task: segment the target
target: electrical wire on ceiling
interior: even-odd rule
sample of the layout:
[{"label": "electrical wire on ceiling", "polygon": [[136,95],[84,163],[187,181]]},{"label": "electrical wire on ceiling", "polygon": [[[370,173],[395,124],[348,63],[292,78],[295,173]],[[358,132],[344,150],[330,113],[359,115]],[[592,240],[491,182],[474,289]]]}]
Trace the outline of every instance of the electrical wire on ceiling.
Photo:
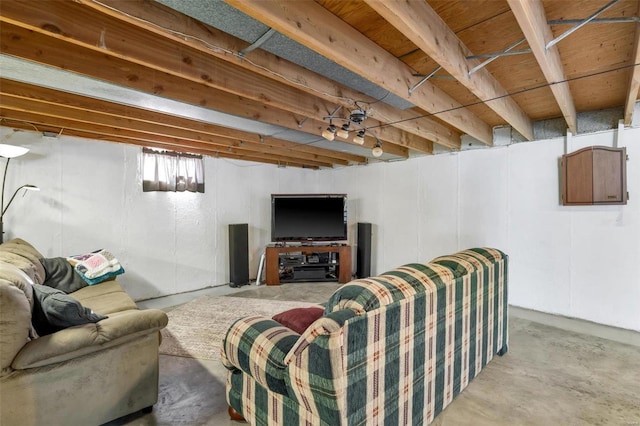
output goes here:
[{"label": "electrical wire on ceiling", "polygon": [[[381,98],[371,102],[340,96],[320,90],[295,80],[254,62],[238,52],[215,45],[199,37],[161,26],[150,21],[127,13],[111,6],[105,4],[97,0],[93,0],[93,2],[113,11],[138,21],[152,26],[161,30],[184,38],[193,40],[201,43],[209,49],[215,52],[221,52],[226,53],[248,63],[257,68],[286,81],[292,84],[334,99],[353,104],[357,109],[363,109],[359,103],[372,105],[385,99],[390,93],[389,91]],[[388,127],[393,125],[429,117],[436,116],[440,114],[491,102],[497,100],[518,95],[543,88],[550,87],[554,85],[565,83],[634,67],[640,64],[631,64],[622,66],[608,70],[596,72],[555,82],[547,83],[488,99],[478,101],[435,112],[423,114],[417,116],[385,123],[378,125],[364,128],[364,130]],[[495,18],[507,12],[507,10],[484,20],[464,28],[456,32],[464,31],[469,28]]]},{"label": "electrical wire on ceiling", "polygon": [[[209,49],[215,52],[222,52],[233,56],[253,66],[292,84],[334,99],[350,103],[357,106],[357,102],[367,103],[370,104],[379,102],[381,100],[376,100],[372,102],[360,101],[351,98],[340,96],[316,89],[308,85],[295,80],[252,61],[238,51],[236,51],[215,45],[199,37],[168,28],[164,27],[153,22],[124,12],[114,7],[105,4],[97,0],[92,1],[101,6],[135,20],[152,26],[156,28],[174,35],[179,36],[187,40],[191,40],[199,42]],[[386,93],[382,99],[386,98],[390,93]]]},{"label": "electrical wire on ceiling", "polygon": [[592,73],[581,76],[569,78],[560,81],[547,83],[532,87],[523,89],[485,100],[480,100],[470,103],[431,113],[422,114],[417,116],[369,127],[366,129],[382,128],[384,127],[428,117],[436,116],[440,114],[487,103],[497,100],[518,95],[543,88],[547,88],[555,85],[583,79],[618,71],[633,67],[640,66],[640,62],[635,64],[625,65],[611,69]]},{"label": "electrical wire on ceiling", "polygon": [[[480,21],[472,23],[467,26],[460,29],[454,31],[454,34],[459,34],[462,32],[492,20],[511,11],[509,8],[508,8],[496,14],[486,18]],[[416,48],[397,57],[399,59],[401,59],[411,55],[418,52],[422,50],[416,47]]]}]

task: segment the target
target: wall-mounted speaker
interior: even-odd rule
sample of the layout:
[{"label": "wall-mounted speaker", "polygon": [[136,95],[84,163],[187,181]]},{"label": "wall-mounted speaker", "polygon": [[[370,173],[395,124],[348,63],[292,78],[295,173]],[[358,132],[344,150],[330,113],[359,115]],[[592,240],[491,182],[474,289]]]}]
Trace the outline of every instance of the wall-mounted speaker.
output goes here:
[{"label": "wall-mounted speaker", "polygon": [[357,223],[357,240],[356,263],[356,277],[359,278],[371,277],[371,250],[372,228],[371,223]]},{"label": "wall-mounted speaker", "polygon": [[230,287],[237,287],[250,284],[249,279],[249,258],[248,235],[248,224],[229,224],[229,257]]}]

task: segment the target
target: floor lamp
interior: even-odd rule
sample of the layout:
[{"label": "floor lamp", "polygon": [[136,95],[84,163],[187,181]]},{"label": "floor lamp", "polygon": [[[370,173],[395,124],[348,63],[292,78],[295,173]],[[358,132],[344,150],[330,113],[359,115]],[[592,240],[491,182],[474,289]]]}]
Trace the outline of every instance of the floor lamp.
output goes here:
[{"label": "floor lamp", "polygon": [[5,185],[7,172],[10,160],[13,158],[21,156],[27,153],[28,149],[23,147],[5,144],[0,144],[0,157],[6,158],[5,167],[2,180],[2,187],[0,195],[0,242],[4,241],[3,221],[5,212],[6,212],[9,206],[17,194],[21,189],[30,190],[39,190],[39,188],[34,185],[23,185],[16,190],[6,206],[4,204]]}]

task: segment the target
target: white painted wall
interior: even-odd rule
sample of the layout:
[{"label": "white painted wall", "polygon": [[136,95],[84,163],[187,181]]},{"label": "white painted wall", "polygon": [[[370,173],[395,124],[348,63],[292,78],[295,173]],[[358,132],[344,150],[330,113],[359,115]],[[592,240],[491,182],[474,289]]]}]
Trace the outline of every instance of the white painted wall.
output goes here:
[{"label": "white painted wall", "polygon": [[28,182],[41,188],[41,192],[28,192],[25,197],[17,196],[4,218],[5,240],[18,236],[32,243],[46,257],[66,256],[102,248],[110,250],[122,263],[126,272],[118,280],[136,300],[189,291],[229,283],[228,242],[228,225],[234,223],[249,223],[250,275],[255,278],[260,257],[270,238],[270,193],[305,192],[306,181],[313,179],[313,170],[283,169],[268,165],[205,157],[205,194],[141,192],[141,148],[133,146],[93,141],[70,137],[46,138],[35,132],[15,132],[1,127],[3,143],[17,144],[31,149],[25,156],[11,160],[7,177],[5,203],[17,187]]},{"label": "white painted wall", "polygon": [[[473,246],[494,246],[510,255],[510,303],[514,305],[640,331],[640,206],[639,202],[640,147],[632,142],[640,140],[640,129],[626,129],[617,144],[628,149],[628,187],[631,197],[627,206],[599,206],[563,207],[559,201],[559,158],[565,151],[565,138],[416,158],[401,162],[313,171],[207,158],[205,162],[206,193],[142,193],[140,181],[140,148],[71,138],[48,139],[31,132],[16,132],[7,142],[31,147],[32,152],[11,162],[7,183],[7,194],[22,183],[33,183],[43,190],[17,199],[5,219],[7,237],[19,236],[35,244],[47,258],[102,248],[111,249],[122,261],[127,271],[120,281],[136,300],[228,283],[228,223],[250,223],[250,271],[254,278],[259,257],[270,238],[270,193],[323,192],[348,193],[350,243],[355,244],[356,222],[373,223],[372,273],[380,273],[404,263],[430,260],[437,256]],[[617,130],[573,137],[568,152],[592,145],[614,146],[617,138]]]},{"label": "white painted wall", "polygon": [[[372,222],[374,226],[372,273],[380,273],[404,263],[430,260],[439,255],[475,246],[491,246],[504,250],[510,257],[510,303],[517,306],[640,331],[640,205],[637,200],[640,196],[640,147],[632,142],[640,140],[640,129],[626,129],[617,146],[628,146],[628,188],[631,198],[626,206],[596,206],[562,207],[559,198],[559,159],[565,152],[565,138],[418,158],[402,162],[320,172],[330,177],[320,179],[319,191],[346,191],[350,196],[349,222]],[[590,145],[615,146],[618,131],[609,131],[572,137],[568,153]],[[352,244],[356,230],[352,225]]]}]

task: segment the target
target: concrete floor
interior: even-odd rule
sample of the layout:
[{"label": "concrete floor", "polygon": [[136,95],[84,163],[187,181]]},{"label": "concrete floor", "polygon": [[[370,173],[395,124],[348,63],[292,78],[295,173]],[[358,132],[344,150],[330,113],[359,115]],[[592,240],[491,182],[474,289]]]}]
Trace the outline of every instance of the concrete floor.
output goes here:
[{"label": "concrete floor", "polygon": [[[564,319],[515,308],[510,311],[510,350],[506,356],[495,358],[432,424],[441,425],[640,425],[640,347],[635,345],[640,340],[639,333],[618,330],[584,322]],[[159,400],[151,414],[138,413],[114,421],[108,425],[204,425],[227,426],[243,424],[229,420],[225,398],[225,384],[226,370],[217,362],[161,355]],[[335,283],[294,283],[277,287],[247,286],[236,289],[222,287],[140,303],[142,308],[155,307],[165,308],[185,302],[202,294],[231,294],[235,297],[245,297],[322,302],[338,287]],[[556,323],[570,329],[580,329],[582,333],[546,325]],[[587,333],[593,329],[598,336]]]}]

